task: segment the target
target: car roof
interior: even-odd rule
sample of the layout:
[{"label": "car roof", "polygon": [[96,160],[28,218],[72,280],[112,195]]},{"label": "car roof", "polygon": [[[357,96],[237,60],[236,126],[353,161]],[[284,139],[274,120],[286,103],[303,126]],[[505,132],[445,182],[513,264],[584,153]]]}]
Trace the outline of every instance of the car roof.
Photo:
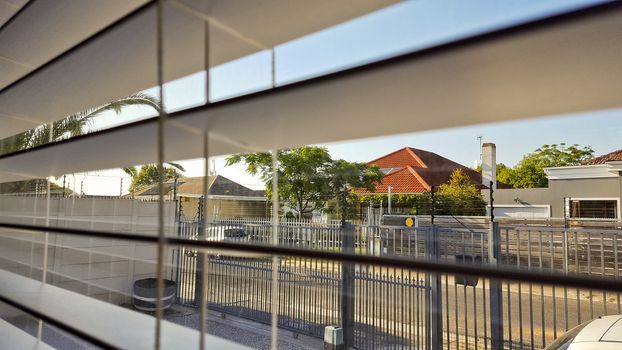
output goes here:
[{"label": "car roof", "polygon": [[610,342],[596,341],[594,342],[588,342],[574,343],[570,344],[567,350],[620,350],[620,342]]},{"label": "car roof", "polygon": [[614,315],[610,316],[603,316],[593,320],[582,329],[573,340],[573,344],[581,342],[597,342],[601,341],[622,343],[622,323],[620,320],[622,319],[622,315]]}]

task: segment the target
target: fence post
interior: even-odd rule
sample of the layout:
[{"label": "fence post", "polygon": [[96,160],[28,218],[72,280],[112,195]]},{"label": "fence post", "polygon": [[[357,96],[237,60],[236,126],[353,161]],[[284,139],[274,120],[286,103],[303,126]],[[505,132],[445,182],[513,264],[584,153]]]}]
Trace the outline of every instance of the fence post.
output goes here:
[{"label": "fence post", "polygon": [[[503,349],[504,347],[503,316],[502,283],[500,279],[491,279],[489,284],[490,306],[491,334],[492,349]],[[492,254],[489,258],[489,264],[492,266],[498,266],[501,251],[500,230],[497,222],[490,222],[489,237],[489,243],[492,247]]]},{"label": "fence post", "polygon": [[[194,298],[194,302],[196,306],[200,307],[201,303],[202,295],[203,275],[203,271],[204,261],[206,258],[205,253],[201,252],[196,253],[195,266],[195,281]],[[206,214],[205,201],[204,196],[201,196],[199,200],[198,207],[198,222],[197,227],[198,229],[197,236],[199,240],[204,239],[205,234],[204,219],[204,215]]]},{"label": "fence post", "polygon": [[[342,262],[342,284],[340,293],[341,309],[341,317],[344,340],[344,348],[347,349],[354,347],[354,299],[355,295],[354,266],[352,263]],[[355,234],[354,225],[350,223],[344,223],[342,226],[342,249],[343,253],[355,254]]]},{"label": "fence post", "polygon": [[[442,334],[443,330],[442,317],[442,300],[441,277],[439,273],[432,273],[428,272],[426,275],[426,302],[427,306],[426,328],[427,332],[426,337],[427,349],[438,350],[442,349],[443,345],[442,343],[443,339]],[[439,244],[438,227],[432,224],[425,234],[425,245],[426,255],[429,260],[438,261],[440,253]]]}]

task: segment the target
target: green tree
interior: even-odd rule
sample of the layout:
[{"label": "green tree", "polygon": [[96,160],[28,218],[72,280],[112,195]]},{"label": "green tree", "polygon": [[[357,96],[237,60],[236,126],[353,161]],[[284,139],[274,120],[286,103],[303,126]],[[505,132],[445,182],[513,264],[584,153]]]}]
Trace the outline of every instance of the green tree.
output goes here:
[{"label": "green tree", "polygon": [[357,200],[350,190],[356,188],[363,188],[373,192],[375,189],[375,184],[382,180],[383,174],[377,166],[370,166],[366,163],[352,162],[348,162],[344,160],[334,160],[327,169],[328,187],[330,191],[330,196],[335,199],[338,204],[339,211],[342,222],[342,227],[345,223],[346,217],[351,215],[352,204]]},{"label": "green tree", "polygon": [[512,185],[515,174],[514,173],[514,169],[505,165],[501,163],[497,165],[497,176],[496,174],[497,181],[507,185]]},{"label": "green tree", "polygon": [[[322,210],[329,198],[329,190],[325,171],[330,164],[332,160],[326,148],[309,146],[277,151],[278,191],[279,201],[294,209],[299,218],[316,210]],[[245,163],[249,174],[259,176],[266,186],[266,193],[270,199],[272,195],[272,181],[273,177],[272,166],[272,154],[261,152],[257,153],[241,154],[229,156],[226,160],[227,166],[239,163]]]},{"label": "green tree", "polygon": [[576,144],[567,147],[565,143],[545,145],[524,156],[517,166],[505,175],[507,177],[505,183],[509,184],[517,188],[523,188],[548,187],[548,180],[544,171],[545,167],[556,167],[578,165],[583,161],[593,157],[594,151],[590,146],[582,147]]},{"label": "green tree", "polygon": [[[132,193],[141,187],[154,184],[158,182],[160,178],[160,172],[157,164],[147,164],[140,167],[136,167],[122,168],[126,173],[132,177],[131,184],[128,192]],[[181,172],[186,171],[182,166],[176,163],[166,163],[164,167],[164,173],[163,180],[165,181],[184,176]]]},{"label": "green tree", "polygon": [[[306,216],[315,210],[326,210],[328,201],[332,199],[343,200],[344,188],[369,187],[370,178],[377,180],[382,178],[380,171],[374,167],[370,167],[363,163],[352,163],[342,160],[333,160],[325,147],[306,146],[277,152],[278,190],[279,200],[294,210],[298,217]],[[272,156],[268,153],[251,153],[229,156],[226,161],[227,166],[240,163],[246,164],[247,172],[253,175],[258,175],[266,185],[267,196],[272,197]]]},{"label": "green tree", "polygon": [[[497,165],[496,174],[496,180],[505,184],[509,184],[510,179],[513,174],[513,168],[509,167],[502,163],[498,163]],[[481,174],[482,172],[482,166],[480,163],[475,170]]]},{"label": "green tree", "polygon": [[436,207],[435,212],[440,215],[484,215],[486,203],[483,199],[480,191],[472,182],[469,176],[461,169],[457,169],[452,172],[450,179],[447,183],[440,185],[436,193],[437,197],[436,200],[438,204]]}]

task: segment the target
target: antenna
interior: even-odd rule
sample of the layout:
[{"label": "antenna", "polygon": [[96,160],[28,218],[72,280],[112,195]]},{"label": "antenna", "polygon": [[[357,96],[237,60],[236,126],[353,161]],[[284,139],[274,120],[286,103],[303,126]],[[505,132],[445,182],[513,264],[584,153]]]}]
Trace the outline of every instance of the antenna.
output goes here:
[{"label": "antenna", "polygon": [[474,163],[474,168],[478,168],[482,163],[482,156],[483,158],[482,151],[482,142],[483,136],[478,134],[477,139],[479,143],[479,159],[477,159]]},{"label": "antenna", "polygon": [[478,135],[477,138],[479,142],[479,158],[481,162],[482,159],[482,141],[483,137],[482,135]]}]

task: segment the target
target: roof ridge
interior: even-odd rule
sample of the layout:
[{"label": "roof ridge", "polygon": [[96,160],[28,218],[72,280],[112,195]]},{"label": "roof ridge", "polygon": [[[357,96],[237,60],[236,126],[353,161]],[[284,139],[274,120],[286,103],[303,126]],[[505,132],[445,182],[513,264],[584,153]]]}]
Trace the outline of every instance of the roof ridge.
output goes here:
[{"label": "roof ridge", "polygon": [[367,164],[370,164],[379,160],[382,159],[386,158],[401,151],[410,148],[408,147],[404,147],[389,153],[377,158],[367,162]]},{"label": "roof ridge", "polygon": [[421,151],[412,147],[407,147],[407,150],[410,155],[420,164],[422,168],[428,168],[427,164],[417,155],[415,151]]},{"label": "roof ridge", "polygon": [[407,166],[407,168],[420,182],[429,192],[431,189],[431,187],[423,178],[413,167],[409,166]]}]

